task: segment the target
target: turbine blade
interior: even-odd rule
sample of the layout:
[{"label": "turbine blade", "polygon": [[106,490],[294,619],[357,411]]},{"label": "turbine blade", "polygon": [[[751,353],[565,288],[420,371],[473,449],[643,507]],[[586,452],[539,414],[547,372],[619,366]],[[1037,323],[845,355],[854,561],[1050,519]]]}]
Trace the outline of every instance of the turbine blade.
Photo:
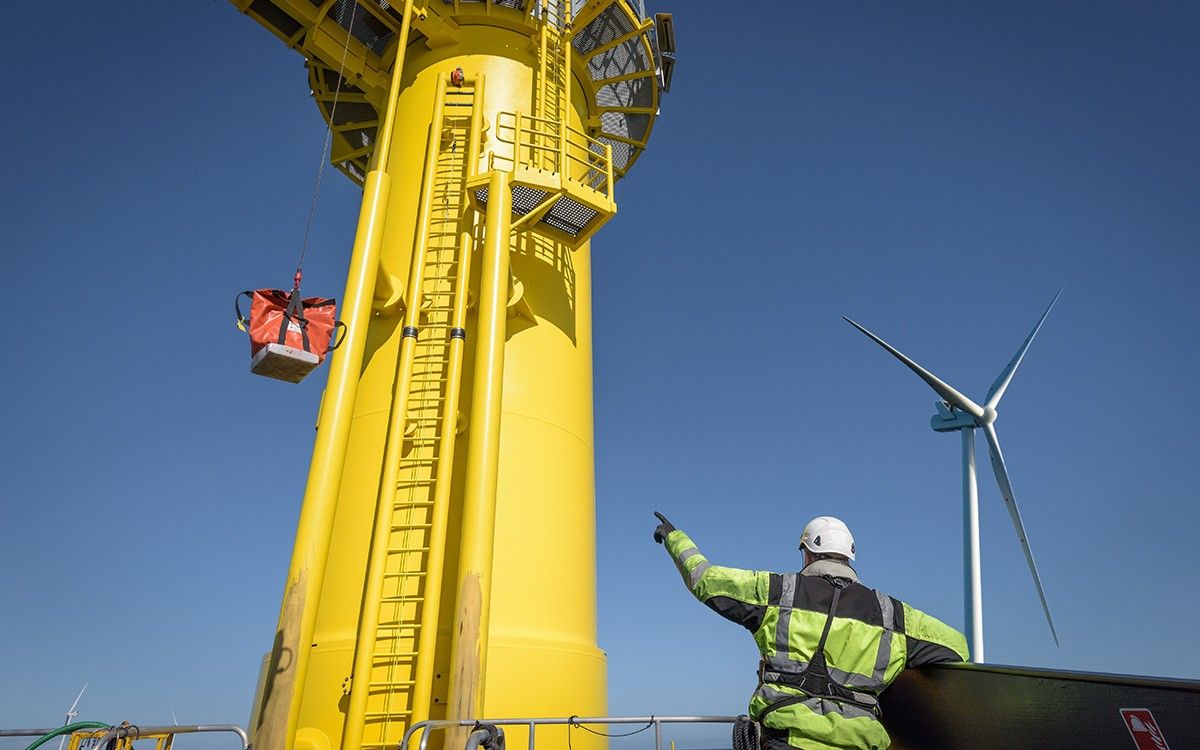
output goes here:
[{"label": "turbine blade", "polygon": [[84,683],[83,687],[80,690],[71,706],[68,710],[68,715],[73,713],[77,707],[87,687],[87,683]]},{"label": "turbine blade", "polygon": [[1032,553],[1014,496],[995,429],[991,423],[982,425],[988,442],[991,461],[1003,499],[1013,524],[1019,542],[1023,551],[1053,638],[1057,647],[1060,644]]},{"label": "turbine blade", "polygon": [[1005,392],[1023,358],[1064,288],[1060,288],[1045,310],[1041,317],[1015,355],[993,383],[987,395],[986,406],[995,409]]},{"label": "turbine blade", "polygon": [[981,418],[984,414],[983,408],[976,404],[967,397],[940,379],[876,335],[850,318],[843,316],[846,321],[870,338],[907,366],[923,380],[944,399],[952,405],[968,413],[977,418]]}]

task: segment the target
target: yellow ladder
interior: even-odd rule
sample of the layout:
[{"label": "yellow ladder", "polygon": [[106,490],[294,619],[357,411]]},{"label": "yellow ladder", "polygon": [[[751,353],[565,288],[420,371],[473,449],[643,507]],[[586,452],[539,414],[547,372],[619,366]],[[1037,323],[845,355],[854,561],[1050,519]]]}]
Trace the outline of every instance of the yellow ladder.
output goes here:
[{"label": "yellow ladder", "polygon": [[406,298],[398,369],[362,608],[342,746],[349,748],[395,748],[410,724],[428,718],[431,703],[446,684],[433,685],[433,663],[439,648],[436,637],[461,376],[470,259],[474,229],[464,184],[476,162],[481,119],[476,104],[482,97],[482,77],[454,88],[443,74],[438,84],[425,167],[417,235]]},{"label": "yellow ladder", "polygon": [[[541,24],[538,45],[538,82],[535,88],[534,117],[556,124],[559,132],[555,134],[558,139],[562,139],[569,103],[569,92],[571,0],[536,0],[540,8]],[[553,172],[560,172],[562,165],[557,164],[560,156],[558,147],[534,150],[532,155],[538,167]],[[534,143],[540,146],[553,147],[557,144],[547,135],[539,139],[535,137]]]}]

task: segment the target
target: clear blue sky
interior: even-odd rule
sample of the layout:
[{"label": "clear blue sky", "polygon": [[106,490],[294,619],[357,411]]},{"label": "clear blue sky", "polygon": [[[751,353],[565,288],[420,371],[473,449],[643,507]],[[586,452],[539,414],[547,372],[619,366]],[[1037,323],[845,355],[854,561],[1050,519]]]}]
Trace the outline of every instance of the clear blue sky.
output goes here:
[{"label": "clear blue sky", "polygon": [[[839,318],[852,315],[975,398],[981,398],[1060,284],[1067,287],[1003,402],[998,429],[1063,644],[1054,648],[985,458],[980,461],[986,634],[991,662],[1197,678],[1197,444],[1193,424],[1200,340],[1200,160],[1199,11],[1194,3],[676,3],[675,13],[681,60],[649,150],[618,190],[620,213],[594,242],[600,643],[609,656],[612,713],[740,713],[752,685],[756,653],[748,636],[690,599],[651,533],[655,508],[689,532],[715,563],[794,570],[799,530],[813,514],[839,514],[854,528],[864,580],[962,626],[960,467],[958,437],[931,432],[932,392]],[[28,5],[0,31],[8,88],[1,126],[7,166],[0,187],[0,277],[9,318],[0,392],[0,726],[55,724],[84,680],[83,717],[114,721],[246,722],[260,658],[271,642],[307,467],[322,374],[295,388],[248,375],[245,338],[232,327],[231,297],[242,288],[287,284],[301,236],[323,134],[299,57],[225,2]],[[341,295],[359,190],[329,171],[306,269],[308,291]]]}]

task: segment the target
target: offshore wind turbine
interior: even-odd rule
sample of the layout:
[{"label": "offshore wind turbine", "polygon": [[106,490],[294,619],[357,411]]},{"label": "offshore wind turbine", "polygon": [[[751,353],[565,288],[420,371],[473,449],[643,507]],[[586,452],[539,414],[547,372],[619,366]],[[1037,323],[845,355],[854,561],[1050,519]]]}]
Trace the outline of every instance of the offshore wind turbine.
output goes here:
[{"label": "offshore wind turbine", "polygon": [[976,663],[984,660],[982,603],[977,486],[975,458],[975,429],[982,429],[988,443],[990,459],[1001,494],[1026,560],[1055,644],[1060,644],[1012,488],[994,424],[999,403],[1031,344],[1061,293],[1061,287],[1017,352],[993,383],[982,406],[976,403],[864,327],[848,317],[844,319],[901,361],[930,386],[942,398],[934,404],[937,412],[931,419],[931,427],[938,432],[960,431],[962,442],[964,530],[964,577],[966,626],[971,640],[971,656]]},{"label": "offshore wind turbine", "polygon": [[[70,707],[65,713],[64,727],[72,723],[75,718],[79,715],[77,708],[83,695],[89,685],[85,682]],[[65,735],[60,738],[59,750],[62,750],[66,739]]]}]

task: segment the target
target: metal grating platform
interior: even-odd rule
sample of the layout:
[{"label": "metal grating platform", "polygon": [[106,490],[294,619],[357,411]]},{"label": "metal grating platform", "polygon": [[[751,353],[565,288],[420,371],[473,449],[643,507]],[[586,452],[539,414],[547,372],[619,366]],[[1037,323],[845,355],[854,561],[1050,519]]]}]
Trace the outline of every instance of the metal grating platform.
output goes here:
[{"label": "metal grating platform", "polygon": [[[331,160],[358,184],[363,182],[376,136],[377,113],[367,102],[378,100],[387,82],[388,71],[397,46],[402,13],[393,0],[229,0],[306,58],[314,97],[327,123],[339,76],[334,72],[339,62],[329,50],[341,44],[348,34],[356,43],[351,45],[355,86],[342,82]],[[622,177],[643,151],[657,113],[660,94],[666,84],[660,83],[658,64],[669,55],[659,55],[654,27],[645,17],[644,5],[636,0],[549,0],[548,18],[565,19],[560,9],[569,3],[575,15],[570,39],[575,69],[594,116],[586,134],[612,146],[614,177]],[[429,14],[449,21],[455,14],[477,16],[485,11],[510,14],[535,28],[541,18],[540,4],[525,0],[443,0],[425,7]],[[414,24],[408,43],[422,39],[422,26]]]},{"label": "metal grating platform", "polygon": [[575,237],[579,236],[597,215],[597,211],[578,202],[568,197],[563,196],[558,199],[540,222]]},{"label": "metal grating platform", "polygon": [[[599,214],[597,210],[565,196],[560,196],[536,225],[556,230],[572,238],[577,238],[586,231]],[[512,213],[514,217],[524,216],[538,207],[549,194],[543,191],[521,185],[513,185],[512,190]],[[479,187],[474,192],[474,198],[481,211],[486,210],[488,199],[488,187]]]},{"label": "metal grating platform", "polygon": [[[587,73],[594,85],[596,106],[600,109],[600,128],[591,135],[613,147],[614,170],[622,176],[640,154],[657,111],[658,83],[654,55],[649,43],[649,33],[633,34],[641,17],[628,3],[614,1],[573,33],[572,45],[577,54],[586,61]],[[605,47],[622,38],[622,42],[606,49]],[[616,82],[609,79],[627,77]]]}]

